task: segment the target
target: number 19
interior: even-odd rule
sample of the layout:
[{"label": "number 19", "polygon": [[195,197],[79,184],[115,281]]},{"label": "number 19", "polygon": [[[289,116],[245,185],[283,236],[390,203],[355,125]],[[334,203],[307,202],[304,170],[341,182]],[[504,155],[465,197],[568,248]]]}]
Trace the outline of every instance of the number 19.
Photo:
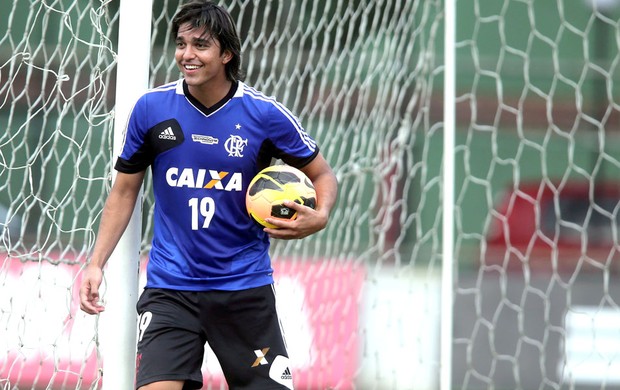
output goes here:
[{"label": "number 19", "polygon": [[212,218],[213,218],[215,211],[215,203],[213,199],[209,197],[205,197],[200,200],[200,204],[198,198],[191,198],[189,201],[189,205],[191,209],[192,216],[191,221],[192,230],[199,230],[199,216],[201,216],[205,219],[202,225],[202,228],[208,228]]}]

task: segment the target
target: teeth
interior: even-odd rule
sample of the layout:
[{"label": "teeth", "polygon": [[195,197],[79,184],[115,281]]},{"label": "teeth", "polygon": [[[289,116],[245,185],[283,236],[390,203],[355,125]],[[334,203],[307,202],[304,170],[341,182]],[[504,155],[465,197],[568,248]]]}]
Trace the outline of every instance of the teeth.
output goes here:
[{"label": "teeth", "polygon": [[194,70],[199,68],[199,66],[195,65],[185,65],[185,68],[189,70]]}]

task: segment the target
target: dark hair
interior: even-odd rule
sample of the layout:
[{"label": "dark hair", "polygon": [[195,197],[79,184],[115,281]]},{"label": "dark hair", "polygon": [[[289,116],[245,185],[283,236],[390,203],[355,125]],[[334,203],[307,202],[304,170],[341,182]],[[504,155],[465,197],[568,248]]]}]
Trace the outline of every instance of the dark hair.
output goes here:
[{"label": "dark hair", "polygon": [[239,36],[233,20],[227,10],[207,0],[191,0],[184,4],[179,10],[172,20],[172,38],[176,40],[179,29],[182,24],[188,23],[194,28],[204,28],[206,34],[211,36],[219,41],[222,52],[227,50],[232,54],[232,58],[225,66],[226,76],[230,81],[243,80],[243,72],[241,68],[241,45]]}]

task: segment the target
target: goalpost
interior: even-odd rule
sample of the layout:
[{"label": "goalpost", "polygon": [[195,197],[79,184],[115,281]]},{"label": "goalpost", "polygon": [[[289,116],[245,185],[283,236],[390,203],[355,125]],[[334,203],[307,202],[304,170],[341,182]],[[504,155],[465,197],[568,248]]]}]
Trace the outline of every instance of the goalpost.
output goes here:
[{"label": "goalpost", "polygon": [[[134,385],[136,350],[135,346],[137,342],[136,332],[137,324],[135,307],[139,296],[138,284],[142,230],[142,204],[143,192],[141,189],[129,224],[110,258],[105,270],[102,292],[105,302],[106,310],[101,316],[100,326],[102,356],[105,360],[104,371],[106,375],[103,384],[103,390],[124,389],[131,389]],[[136,101],[147,89],[149,85],[150,46],[151,34],[152,0],[120,0],[118,46],[116,73],[116,93],[114,110],[113,163],[121,153],[124,140],[124,132],[128,117]],[[112,168],[112,183],[116,175]]]},{"label": "goalpost", "polygon": [[[619,330],[620,312],[620,289],[615,281],[620,271],[619,215],[620,183],[620,8],[608,1],[460,0],[222,0],[239,25],[246,82],[278,98],[298,116],[337,173],[341,193],[327,229],[301,241],[273,241],[272,253],[280,313],[287,338],[296,388],[379,389],[605,388],[620,385]],[[105,313],[98,318],[80,312],[77,294],[82,270],[92,249],[103,204],[114,178],[113,163],[119,152],[125,120],[135,99],[147,88],[179,78],[168,28],[179,0],[8,0],[0,14],[0,389],[121,389],[133,386],[136,322],[134,305],[142,284],[153,221],[150,177],[145,178],[143,203],[134,210],[135,219],[106,268],[104,287]],[[206,388],[226,388],[214,355],[208,350],[203,370]]]},{"label": "goalpost", "polygon": [[443,120],[444,126],[442,182],[442,252],[441,305],[440,360],[439,384],[441,390],[448,390],[452,388],[452,345],[454,296],[453,298],[455,264],[454,247],[454,163],[453,152],[455,145],[455,106],[456,86],[455,82],[456,64],[455,52],[456,30],[456,0],[445,0],[444,41],[444,65]]}]

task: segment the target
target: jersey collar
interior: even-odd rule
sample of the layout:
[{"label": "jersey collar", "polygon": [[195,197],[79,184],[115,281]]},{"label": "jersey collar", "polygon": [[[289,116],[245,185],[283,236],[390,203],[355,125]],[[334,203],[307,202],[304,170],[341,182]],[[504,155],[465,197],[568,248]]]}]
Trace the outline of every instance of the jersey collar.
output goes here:
[{"label": "jersey collar", "polygon": [[226,95],[217,103],[210,107],[205,106],[189,92],[188,85],[184,79],[182,82],[183,92],[186,97],[190,102],[190,103],[204,114],[209,115],[217,111],[218,110],[234,97],[236,93],[239,86],[239,82],[237,81],[233,82],[230,89]]}]

